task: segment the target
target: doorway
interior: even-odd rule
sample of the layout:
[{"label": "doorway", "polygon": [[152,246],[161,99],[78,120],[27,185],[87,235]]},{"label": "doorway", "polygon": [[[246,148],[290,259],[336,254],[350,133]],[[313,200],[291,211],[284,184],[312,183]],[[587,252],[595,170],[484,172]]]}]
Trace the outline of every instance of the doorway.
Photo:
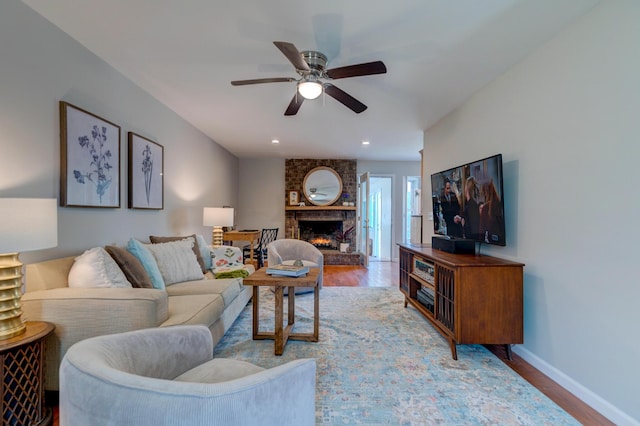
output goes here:
[{"label": "doorway", "polygon": [[[418,232],[420,235],[420,242],[421,240],[422,224],[421,201],[421,176],[406,176],[404,185],[405,191],[404,196],[405,200],[403,211],[403,240],[407,242],[415,242]],[[419,225],[417,230],[416,227],[416,220],[418,220]]]},{"label": "doorway", "polygon": [[369,178],[368,222],[369,226],[369,237],[368,246],[369,261],[392,261],[393,229],[392,223],[393,211],[392,207],[393,203],[393,176],[371,175]]}]

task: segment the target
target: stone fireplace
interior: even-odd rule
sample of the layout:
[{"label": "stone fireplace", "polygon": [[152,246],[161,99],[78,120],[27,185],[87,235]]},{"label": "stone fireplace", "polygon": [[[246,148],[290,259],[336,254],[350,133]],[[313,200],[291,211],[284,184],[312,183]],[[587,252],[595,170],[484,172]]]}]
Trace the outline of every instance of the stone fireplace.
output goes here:
[{"label": "stone fireplace", "polygon": [[[302,190],[304,178],[309,171],[320,166],[330,167],[338,173],[342,181],[342,192],[349,195],[349,201],[357,202],[357,191],[356,160],[351,160],[286,159],[285,164],[285,187],[287,191],[291,190],[300,191],[299,200],[305,204],[301,206],[287,206],[288,199],[285,193],[285,230],[284,237],[299,239],[312,243],[323,252],[325,264],[341,265],[356,265],[361,264],[361,256],[357,252],[356,208],[352,206],[342,206],[342,198],[330,206],[319,206],[313,205],[305,198]],[[335,234],[351,227],[354,227],[348,252],[343,254],[339,252]]]}]

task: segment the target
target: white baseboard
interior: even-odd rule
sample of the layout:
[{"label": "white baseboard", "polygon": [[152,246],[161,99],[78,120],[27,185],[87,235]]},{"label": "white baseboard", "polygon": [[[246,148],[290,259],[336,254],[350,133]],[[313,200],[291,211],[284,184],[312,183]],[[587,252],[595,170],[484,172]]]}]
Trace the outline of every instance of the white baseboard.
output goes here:
[{"label": "white baseboard", "polygon": [[519,345],[514,345],[512,350],[531,365],[553,380],[601,414],[605,417],[619,426],[640,426],[640,422],[622,411],[618,408],[565,374],[561,371],[550,365],[536,355]]}]

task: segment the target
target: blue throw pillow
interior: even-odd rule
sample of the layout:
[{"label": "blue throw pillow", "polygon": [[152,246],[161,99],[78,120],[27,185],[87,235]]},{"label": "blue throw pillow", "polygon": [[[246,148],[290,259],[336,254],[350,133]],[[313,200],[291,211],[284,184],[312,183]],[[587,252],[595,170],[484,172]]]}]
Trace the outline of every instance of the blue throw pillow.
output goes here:
[{"label": "blue throw pillow", "polygon": [[131,237],[127,245],[127,250],[138,259],[150,278],[152,284],[155,289],[165,290],[165,284],[158,266],[152,253],[143,244]]},{"label": "blue throw pillow", "polygon": [[210,270],[212,267],[212,263],[211,252],[208,244],[202,235],[198,234],[197,233],[196,238],[198,243],[199,249],[205,265],[205,270]]}]

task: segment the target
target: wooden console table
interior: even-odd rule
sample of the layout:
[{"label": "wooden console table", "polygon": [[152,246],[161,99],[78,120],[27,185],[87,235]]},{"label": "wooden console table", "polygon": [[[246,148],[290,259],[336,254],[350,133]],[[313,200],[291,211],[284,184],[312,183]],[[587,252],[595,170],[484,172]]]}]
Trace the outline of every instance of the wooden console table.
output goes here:
[{"label": "wooden console table", "polygon": [[223,241],[248,241],[250,244],[250,258],[253,265],[257,270],[257,262],[253,260],[254,258],[254,247],[256,243],[260,237],[261,231],[257,230],[247,231],[241,231],[236,230],[224,232],[223,237]]},{"label": "wooden console table", "polygon": [[2,401],[2,415],[3,425],[24,425],[43,426],[52,424],[52,410],[45,408],[44,393],[44,371],[45,339],[56,329],[53,324],[46,322],[26,322],[26,331],[22,334],[9,339],[0,341],[0,386]]},{"label": "wooden console table", "polygon": [[405,307],[411,303],[449,342],[453,359],[457,359],[456,344],[505,344],[508,358],[511,359],[511,344],[523,344],[523,264],[488,256],[468,254],[453,254],[431,248],[421,244],[399,244],[400,250],[399,286],[401,291],[405,296]]}]

